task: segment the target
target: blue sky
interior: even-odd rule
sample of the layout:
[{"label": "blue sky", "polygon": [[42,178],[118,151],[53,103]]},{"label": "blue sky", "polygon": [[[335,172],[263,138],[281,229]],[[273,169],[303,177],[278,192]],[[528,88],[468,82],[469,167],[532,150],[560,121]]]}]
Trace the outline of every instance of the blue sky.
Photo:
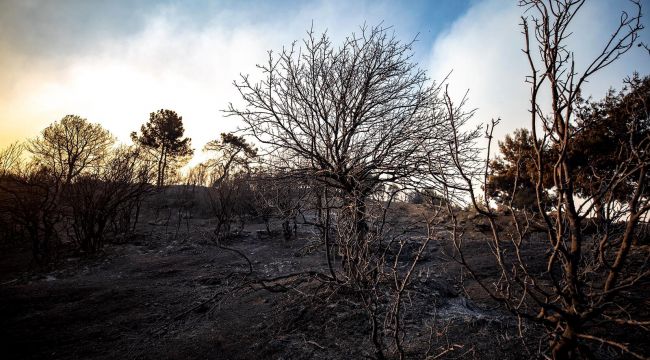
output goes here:
[{"label": "blue sky", "polygon": [[[37,135],[42,128],[68,114],[76,114],[102,124],[123,141],[128,141],[128,134],[148,119],[148,113],[160,108],[174,109],[184,117],[186,131],[197,149],[223,131],[232,131],[239,125],[235,119],[223,117],[220,110],[238,99],[231,82],[241,73],[255,73],[255,64],[263,62],[267,51],[280,48],[302,38],[313,22],[316,31],[327,30],[335,42],[358,29],[364,23],[392,26],[398,38],[408,41],[417,36],[413,59],[435,79],[440,79],[453,70],[449,80],[452,93],[459,97],[469,90],[469,105],[478,108],[475,122],[484,122],[493,117],[503,117],[503,122],[496,135],[500,136],[526,124],[526,99],[528,92],[523,81],[527,68],[520,50],[523,44],[519,25],[522,9],[516,6],[516,1],[501,0],[325,1],[169,1],[140,0],[128,1],[70,0],[2,0],[0,6],[0,147],[16,140]],[[623,1],[589,0],[576,24],[573,43],[578,64],[583,64],[598,48],[627,3]],[[621,79],[636,70],[644,74],[650,73],[648,53],[634,48],[628,55],[589,84],[589,91],[600,98],[610,86],[620,87]]]},{"label": "blue sky", "polygon": [[[209,26],[217,17],[234,27],[243,25],[268,26],[272,27],[279,22],[293,18],[300,14],[304,19],[310,16],[316,23],[320,22],[322,5],[329,3],[340,16],[347,17],[358,15],[369,20],[383,20],[394,25],[400,21],[400,32],[411,34],[420,33],[420,38],[425,42],[429,42],[469,8],[471,0],[447,0],[431,1],[423,0],[401,1],[298,1],[282,0],[274,1],[230,0],[226,1],[120,0],[107,1],[89,0],[4,0],[0,5],[1,40],[4,44],[33,55],[55,56],[64,51],[86,51],[107,38],[123,38],[144,30],[152,16],[173,8],[179,25],[195,30]],[[323,24],[328,27],[336,27],[336,23]],[[227,14],[227,19],[222,18],[222,14]]]}]

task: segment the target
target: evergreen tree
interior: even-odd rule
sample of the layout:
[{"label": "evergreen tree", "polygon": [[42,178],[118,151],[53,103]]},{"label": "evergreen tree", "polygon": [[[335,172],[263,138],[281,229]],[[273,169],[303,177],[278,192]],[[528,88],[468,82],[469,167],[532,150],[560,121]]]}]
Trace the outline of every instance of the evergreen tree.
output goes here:
[{"label": "evergreen tree", "polygon": [[141,127],[139,136],[135,131],[131,135],[133,141],[143,147],[150,150],[156,156],[157,166],[157,175],[156,186],[163,186],[169,172],[177,167],[181,161],[186,159],[193,154],[190,138],[183,138],[184,132],[182,117],[172,110],[162,109],[150,114],[149,121]]}]

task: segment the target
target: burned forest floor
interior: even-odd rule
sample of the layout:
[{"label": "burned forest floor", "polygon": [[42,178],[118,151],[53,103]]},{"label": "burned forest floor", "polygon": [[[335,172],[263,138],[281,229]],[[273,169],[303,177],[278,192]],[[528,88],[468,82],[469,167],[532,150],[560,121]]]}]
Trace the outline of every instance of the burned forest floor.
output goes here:
[{"label": "burned forest floor", "polygon": [[[374,354],[367,315],[357,299],[340,292],[328,292],[312,278],[284,286],[299,273],[328,271],[323,247],[306,226],[299,226],[297,236],[287,241],[281,234],[268,236],[263,224],[248,224],[240,235],[217,246],[208,235],[213,227],[212,219],[193,218],[176,223],[152,218],[143,220],[134,236],[124,243],[107,245],[101,254],[90,258],[63,251],[57,266],[47,271],[29,268],[29,249],[6,249],[0,264],[0,335],[3,359],[351,359],[372,358]],[[404,301],[404,342],[408,357],[439,359],[505,359],[530,358],[538,349],[522,344],[517,318],[502,310],[477,286],[468,281],[462,287],[459,280],[467,275],[449,255],[450,249],[442,238],[430,242],[414,272],[410,289]],[[483,247],[471,245],[481,241],[481,232],[477,230],[467,241],[467,255],[483,274],[498,275]],[[539,329],[529,327],[530,336],[539,337]]]}]

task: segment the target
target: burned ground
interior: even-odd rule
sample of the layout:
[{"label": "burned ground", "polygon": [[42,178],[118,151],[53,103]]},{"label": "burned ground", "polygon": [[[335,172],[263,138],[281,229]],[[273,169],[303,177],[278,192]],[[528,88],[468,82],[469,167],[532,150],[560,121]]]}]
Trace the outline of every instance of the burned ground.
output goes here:
[{"label": "burned ground", "polygon": [[[152,213],[127,243],[110,245],[98,257],[86,258],[65,250],[57,267],[47,272],[27,268],[29,255],[26,250],[8,249],[3,253],[0,283],[0,319],[5,359],[109,359],[122,358],[145,359],[241,359],[262,358],[305,359],[370,358],[372,353],[367,316],[354,296],[308,277],[300,283],[291,282],[295,273],[326,272],[327,266],[322,248],[306,226],[299,227],[298,236],[291,240],[264,234],[264,224],[247,224],[244,232],[218,247],[208,237],[212,225],[210,219],[193,218],[179,226],[177,220],[161,221]],[[535,345],[542,333],[535,327],[527,327],[527,348],[521,338],[516,317],[502,310],[474,282],[468,281],[461,287],[462,268],[449,256],[451,249],[444,236],[446,229],[440,228],[440,239],[429,244],[418,266],[404,305],[405,346],[410,357],[495,359],[531,357],[537,350]],[[466,255],[483,275],[499,277],[483,245],[480,223],[467,238]],[[403,220],[422,208],[411,206],[401,208]],[[262,280],[283,276],[287,279],[266,283]],[[243,255],[251,261],[252,273]]]}]

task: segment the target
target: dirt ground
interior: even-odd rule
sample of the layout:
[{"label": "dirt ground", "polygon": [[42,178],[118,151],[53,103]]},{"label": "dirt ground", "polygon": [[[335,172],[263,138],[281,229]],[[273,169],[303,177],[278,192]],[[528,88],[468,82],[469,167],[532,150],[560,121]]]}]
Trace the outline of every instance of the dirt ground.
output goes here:
[{"label": "dirt ground", "polygon": [[[247,225],[243,234],[224,245],[246,255],[251,260],[252,274],[247,263],[238,253],[215,245],[204,236],[211,228],[210,219],[191,219],[180,227],[159,224],[156,220],[144,223],[138,231],[139,235],[125,244],[111,244],[96,259],[81,258],[69,253],[55,270],[44,273],[27,269],[29,255],[26,250],[5,252],[0,263],[0,335],[3,359],[344,359],[369,358],[373,354],[366,315],[358,305],[339,294],[337,300],[310,297],[305,293],[313,289],[311,284],[289,291],[274,292],[251,284],[250,278],[262,279],[309,270],[326,272],[326,262],[322,247],[314,246],[307,228],[301,228],[296,239],[260,236],[261,224]],[[531,355],[517,336],[517,320],[496,307],[478,287],[468,284],[464,290],[459,287],[460,267],[445,254],[450,250],[441,242],[431,242],[419,267],[405,306],[406,346],[416,358],[508,359],[527,358]],[[468,247],[468,257],[479,260],[485,256],[485,249],[477,245]],[[486,273],[494,272],[487,262],[477,261],[477,269]]]}]

